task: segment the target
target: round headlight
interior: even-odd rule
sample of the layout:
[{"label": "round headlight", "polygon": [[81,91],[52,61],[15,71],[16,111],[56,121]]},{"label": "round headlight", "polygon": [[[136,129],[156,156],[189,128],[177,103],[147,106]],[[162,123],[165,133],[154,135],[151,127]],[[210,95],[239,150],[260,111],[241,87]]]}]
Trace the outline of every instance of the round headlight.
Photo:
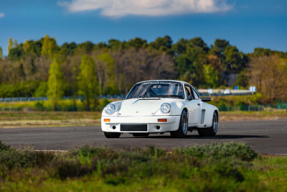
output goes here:
[{"label": "round headlight", "polygon": [[104,111],[106,112],[104,113],[111,115],[115,112],[116,108],[117,107],[113,104],[110,104],[106,106]]},{"label": "round headlight", "polygon": [[171,110],[171,105],[167,103],[163,103],[165,104],[162,104],[160,108],[162,113],[166,114],[170,112]]}]

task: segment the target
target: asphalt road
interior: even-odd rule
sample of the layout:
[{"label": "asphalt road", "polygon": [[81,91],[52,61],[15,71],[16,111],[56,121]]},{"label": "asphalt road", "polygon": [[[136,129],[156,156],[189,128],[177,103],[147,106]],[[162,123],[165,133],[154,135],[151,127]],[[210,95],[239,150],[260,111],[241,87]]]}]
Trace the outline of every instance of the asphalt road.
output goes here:
[{"label": "asphalt road", "polygon": [[220,122],[218,134],[214,137],[199,137],[197,131],[192,131],[187,138],[178,139],[170,137],[169,133],[152,135],[147,138],[135,138],[129,134],[124,134],[118,139],[106,139],[103,134],[99,126],[73,127],[37,128],[24,128],[0,129],[0,140],[8,144],[17,148],[21,148],[22,145],[25,146],[33,145],[35,149],[42,150],[64,150],[71,149],[76,146],[87,144],[95,146],[106,146],[114,148],[139,147],[145,147],[148,145],[153,145],[169,149],[180,147],[215,143],[216,142],[228,142],[232,141],[239,142],[245,142],[251,146],[255,150],[261,153],[272,154],[278,154],[287,155],[287,119],[278,119],[280,120],[257,121],[233,122]]}]

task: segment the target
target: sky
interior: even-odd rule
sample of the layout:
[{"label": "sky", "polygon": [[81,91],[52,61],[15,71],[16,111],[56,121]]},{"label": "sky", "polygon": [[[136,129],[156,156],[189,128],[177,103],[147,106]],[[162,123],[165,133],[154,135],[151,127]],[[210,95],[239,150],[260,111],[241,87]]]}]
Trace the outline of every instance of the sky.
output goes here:
[{"label": "sky", "polygon": [[201,37],[209,46],[214,43],[215,39],[225,39],[229,41],[231,45],[236,45],[239,50],[248,53],[253,51],[255,47],[269,48],[275,50],[287,52],[287,0],[175,0],[0,0],[0,46],[3,50],[3,55],[7,55],[8,38],[16,39],[19,43],[23,43],[26,39],[31,40],[37,40],[43,37],[47,34],[51,37],[55,37],[58,45],[61,45],[66,42],[72,42],[81,43],[86,41],[90,41],[94,43],[106,42],[110,39],[128,40],[138,37],[145,39],[149,42],[154,41],[156,38],[168,35],[172,38],[173,42],[177,42],[181,38],[190,39],[196,37]]}]

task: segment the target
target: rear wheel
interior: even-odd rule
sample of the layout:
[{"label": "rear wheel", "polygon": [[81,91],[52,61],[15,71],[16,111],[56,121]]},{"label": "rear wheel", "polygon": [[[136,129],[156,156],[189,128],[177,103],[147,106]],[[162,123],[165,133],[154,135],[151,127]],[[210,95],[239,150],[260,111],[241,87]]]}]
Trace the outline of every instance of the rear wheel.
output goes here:
[{"label": "rear wheel", "polygon": [[215,113],[214,111],[213,116],[212,126],[208,128],[199,128],[198,131],[199,135],[202,136],[215,136],[217,132],[218,128],[218,116],[216,112]]},{"label": "rear wheel", "polygon": [[179,127],[177,131],[170,132],[171,136],[174,137],[178,138],[182,138],[186,136],[188,131],[188,121],[187,112],[184,110],[183,109],[181,116],[180,123]]},{"label": "rear wheel", "polygon": [[149,133],[133,133],[132,135],[135,137],[148,137],[149,135]]},{"label": "rear wheel", "polygon": [[119,138],[121,134],[122,133],[105,132],[104,133],[105,137],[108,138]]}]

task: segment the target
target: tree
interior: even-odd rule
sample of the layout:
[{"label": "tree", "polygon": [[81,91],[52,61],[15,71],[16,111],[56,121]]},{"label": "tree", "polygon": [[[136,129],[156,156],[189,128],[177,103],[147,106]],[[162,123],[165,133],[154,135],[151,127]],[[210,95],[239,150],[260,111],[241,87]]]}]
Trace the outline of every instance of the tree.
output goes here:
[{"label": "tree", "polygon": [[24,45],[23,43],[23,48],[26,53],[30,51],[31,47],[31,46],[28,40],[26,38]]},{"label": "tree", "polygon": [[172,47],[173,51],[177,54],[185,54],[187,50],[188,40],[186,39],[182,39],[184,38],[180,39],[177,43],[172,45]]},{"label": "tree", "polygon": [[277,100],[287,101],[287,88],[286,84],[287,80],[287,59],[280,59],[277,55],[272,56],[252,57],[249,64],[250,68],[250,85],[256,86],[257,92],[262,93],[271,102]]},{"label": "tree", "polygon": [[87,110],[89,111],[91,106],[91,100],[94,100],[94,104],[96,108],[97,100],[97,93],[98,95],[97,89],[98,91],[97,85],[98,85],[97,81],[97,77],[95,71],[95,64],[91,57],[87,56],[88,55],[83,55],[81,61],[80,68],[80,72],[78,76],[78,82],[79,94],[85,96]]},{"label": "tree", "polygon": [[106,89],[109,89],[109,92],[114,92],[112,91],[116,88],[115,79],[115,64],[114,66],[115,61],[110,54],[106,53],[101,53],[103,54],[98,55],[96,59],[96,66],[97,76],[99,81],[99,85],[100,95],[105,94]]},{"label": "tree", "polygon": [[21,78],[25,78],[26,74],[25,73],[23,64],[21,63],[19,66],[18,72],[18,76]]},{"label": "tree", "polygon": [[214,69],[211,65],[205,65],[204,64],[203,69],[205,84],[206,86],[213,88],[217,87],[218,85],[219,80],[218,75]]},{"label": "tree", "polygon": [[10,52],[10,51],[13,47],[13,42],[12,38],[9,38],[8,43],[8,56]]},{"label": "tree", "polygon": [[18,45],[17,40],[15,39],[13,44],[13,48],[16,48]]},{"label": "tree", "polygon": [[149,46],[160,51],[169,51],[167,50],[171,49],[172,45],[172,40],[170,36],[166,36],[162,38],[160,37],[155,40],[155,41],[150,43]]},{"label": "tree", "polygon": [[0,49],[0,60],[3,59],[2,50],[1,46]]},{"label": "tree", "polygon": [[41,55],[45,56],[52,55],[55,50],[56,50],[57,46],[56,41],[54,37],[50,39],[48,35],[45,35],[45,36],[43,40],[43,44],[41,52]]},{"label": "tree", "polygon": [[224,40],[220,39],[216,39],[214,45],[215,46],[212,46],[210,50],[210,54],[213,54],[218,56],[219,58],[220,56],[221,58],[222,54],[227,46],[229,46],[229,41],[227,41],[223,39]]},{"label": "tree", "polygon": [[41,55],[45,56],[48,55],[49,51],[48,52],[49,46],[49,35],[48,37],[47,33],[43,39],[43,43],[41,53]]},{"label": "tree", "polygon": [[246,69],[243,70],[238,74],[237,79],[235,84],[240,86],[244,88],[246,88],[248,86],[249,82],[249,71]]},{"label": "tree", "polygon": [[132,39],[127,42],[127,46],[129,47],[133,47],[137,49],[138,49],[142,47],[146,47],[147,45],[147,41],[137,37],[134,39]]},{"label": "tree", "polygon": [[54,59],[54,60],[50,66],[48,84],[48,91],[47,95],[49,99],[51,102],[53,108],[56,109],[58,102],[64,94],[64,77],[62,72],[61,67],[57,59]]},{"label": "tree", "polygon": [[120,40],[114,39],[110,39],[108,42],[108,46],[111,50],[115,50],[114,51],[122,48],[123,47],[122,42],[118,41]]},{"label": "tree", "polygon": [[207,44],[199,37],[195,37],[197,38],[190,39],[189,42],[188,41],[190,47],[195,48],[197,47],[198,48],[202,49],[203,52],[207,53],[209,49],[207,46]]},{"label": "tree", "polygon": [[56,41],[54,37],[53,36],[50,40],[49,38],[48,47],[48,54],[51,55],[53,54],[57,47],[57,45]]},{"label": "tree", "polygon": [[241,52],[239,52],[236,46],[227,46],[224,51],[223,54],[223,55],[225,58],[225,69],[229,71],[234,73],[238,73],[246,67],[247,61],[247,57]]}]

